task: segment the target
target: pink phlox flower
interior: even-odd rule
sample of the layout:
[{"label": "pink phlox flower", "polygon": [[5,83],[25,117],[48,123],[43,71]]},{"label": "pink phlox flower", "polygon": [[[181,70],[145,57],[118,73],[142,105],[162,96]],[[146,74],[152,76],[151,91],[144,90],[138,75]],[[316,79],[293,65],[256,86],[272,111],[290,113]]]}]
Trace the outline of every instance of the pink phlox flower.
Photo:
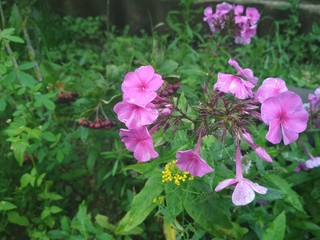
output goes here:
[{"label": "pink phlox flower", "polygon": [[213,172],[213,169],[207,164],[205,160],[200,157],[200,155],[193,150],[188,150],[184,151],[178,151],[176,155],[177,160],[176,164],[181,171],[185,171],[189,172],[191,176],[197,176],[201,177],[206,174],[209,173]]},{"label": "pink phlox flower", "polygon": [[264,187],[245,178],[241,178],[237,179],[227,179],[220,182],[215,189],[216,192],[220,191],[225,188],[229,186],[235,186],[235,188],[232,195],[232,201],[235,205],[240,206],[246,205],[250,203],[254,200],[255,196],[255,192],[259,193],[260,194],[266,194],[266,193],[268,189]]},{"label": "pink phlox flower", "polygon": [[135,129],[120,129],[120,136],[124,137],[120,140],[125,144],[126,148],[130,151],[133,152],[135,159],[136,159],[140,162],[145,162],[150,160],[150,159],[158,157],[159,155],[154,149],[153,142],[150,134],[149,134],[148,130],[144,125],[143,127]]},{"label": "pink phlox flower", "polygon": [[114,111],[115,111],[118,117],[119,121],[124,122],[128,129],[133,129],[152,124],[157,118],[159,114],[157,110],[154,105],[155,104],[150,103],[143,107],[123,101],[118,103],[114,106]]},{"label": "pink phlox flower", "polygon": [[260,157],[263,160],[268,162],[272,162],[272,158],[271,157],[264,148],[263,148],[255,143],[252,138],[250,134],[246,132],[244,133],[242,133],[242,139],[244,139],[255,152],[259,158]]},{"label": "pink phlox flower", "polygon": [[258,78],[254,77],[253,72],[251,69],[246,68],[244,69],[241,67],[240,66],[237,61],[233,59],[229,59],[228,63],[232,66],[237,70],[237,74],[245,78],[246,78],[246,80],[250,82],[254,85],[256,85],[258,81]]},{"label": "pink phlox flower", "polygon": [[234,8],[234,14],[237,16],[243,14],[244,8],[244,6],[242,5],[236,5]]},{"label": "pink phlox flower", "polygon": [[218,73],[218,79],[215,85],[214,84],[214,89],[218,89],[220,91],[225,93],[229,93],[234,94],[236,98],[241,99],[245,99],[253,96],[252,89],[254,86],[253,84],[247,81],[245,81],[239,77],[231,74]]},{"label": "pink phlox flower", "polygon": [[196,149],[194,150],[178,151],[176,154],[177,161],[176,164],[178,168],[182,171],[188,172],[193,176],[197,176],[201,177],[206,174],[209,173],[213,172],[213,169],[209,166],[205,160],[201,158],[199,154],[200,154],[201,141],[202,137],[200,133],[198,139],[196,147]]},{"label": "pink phlox flower", "polygon": [[128,102],[140,106],[145,106],[149,103],[154,99],[155,99],[157,95],[156,91],[161,87],[164,82],[161,75],[155,73],[152,66],[148,65],[149,66],[142,66],[137,69],[133,72],[129,72],[125,75],[123,84],[122,82],[123,99]]},{"label": "pink phlox flower", "polygon": [[310,94],[308,95],[308,99],[311,111],[315,111],[320,109],[320,87],[319,87],[315,90],[314,94]]},{"label": "pink phlox flower", "polygon": [[309,115],[307,111],[303,107],[302,101],[300,97],[295,93],[288,91],[281,93],[277,96],[268,98],[262,103],[261,108],[261,118],[265,124],[269,125],[269,130],[265,138],[270,142],[274,144],[280,143],[281,139],[281,131],[282,133],[285,146],[297,140],[299,136],[299,133],[303,132],[306,129]]},{"label": "pink phlox flower", "polygon": [[275,97],[279,95],[281,93],[288,91],[288,89],[286,86],[285,81],[279,78],[268,78],[264,80],[262,84],[258,89],[255,94],[255,98],[261,103],[270,97]]},{"label": "pink phlox flower", "polygon": [[212,7],[208,6],[210,7],[206,7],[204,10],[204,14],[203,21],[208,22],[208,23],[212,21],[214,19],[214,15],[213,12]]},{"label": "pink phlox flower", "polygon": [[224,3],[217,4],[216,7],[216,14],[220,16],[226,15],[227,14],[232,10],[234,9],[233,5],[230,4],[226,2],[222,2]]},{"label": "pink phlox flower", "polygon": [[309,170],[313,168],[319,167],[320,165],[320,157],[316,157],[312,158],[306,161],[299,164],[294,170],[294,171],[298,172],[302,169],[305,170]]},{"label": "pink phlox flower", "polygon": [[252,7],[248,7],[246,10],[246,15],[247,19],[251,26],[255,25],[259,20],[260,19],[260,15],[258,10],[256,8]]}]

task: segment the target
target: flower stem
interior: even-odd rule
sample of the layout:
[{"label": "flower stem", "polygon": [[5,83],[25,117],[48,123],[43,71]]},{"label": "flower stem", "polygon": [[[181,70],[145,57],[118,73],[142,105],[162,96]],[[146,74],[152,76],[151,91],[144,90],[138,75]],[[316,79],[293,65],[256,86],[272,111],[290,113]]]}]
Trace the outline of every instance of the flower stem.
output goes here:
[{"label": "flower stem", "polygon": [[243,178],[242,169],[242,159],[240,145],[240,141],[238,138],[236,141],[236,179],[238,179],[238,180]]}]

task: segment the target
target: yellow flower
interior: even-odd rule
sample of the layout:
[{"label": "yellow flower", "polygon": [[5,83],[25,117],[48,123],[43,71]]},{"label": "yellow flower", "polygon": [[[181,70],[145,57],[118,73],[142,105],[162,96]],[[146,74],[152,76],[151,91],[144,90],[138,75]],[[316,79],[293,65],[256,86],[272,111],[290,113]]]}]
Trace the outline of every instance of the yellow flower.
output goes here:
[{"label": "yellow flower", "polygon": [[189,172],[184,172],[178,169],[177,165],[176,164],[177,160],[175,160],[166,164],[164,169],[162,172],[162,181],[163,183],[172,181],[177,185],[179,186],[182,180],[183,183],[184,182],[187,180],[193,180],[193,176],[190,176]]}]

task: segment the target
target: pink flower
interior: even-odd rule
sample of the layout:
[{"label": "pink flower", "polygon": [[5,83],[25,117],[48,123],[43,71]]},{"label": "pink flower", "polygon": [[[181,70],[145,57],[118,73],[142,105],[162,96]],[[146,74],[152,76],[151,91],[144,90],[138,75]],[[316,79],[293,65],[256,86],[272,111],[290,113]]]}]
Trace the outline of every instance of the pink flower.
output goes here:
[{"label": "pink flower", "polygon": [[217,4],[216,9],[216,14],[220,16],[228,14],[232,9],[233,11],[233,6],[231,4],[224,2],[223,3]]},{"label": "pink flower", "polygon": [[206,7],[204,10],[204,14],[203,21],[208,22],[208,23],[212,21],[214,17],[212,7],[208,6],[210,7]]},{"label": "pink flower", "polygon": [[154,99],[157,95],[156,91],[160,88],[163,82],[161,75],[155,73],[153,67],[149,65],[150,66],[142,66],[137,69],[133,72],[128,72],[125,76],[123,84],[122,82],[123,99],[128,102],[136,105],[144,107]]},{"label": "pink flower", "polygon": [[205,160],[201,158],[199,154],[200,150],[201,140],[202,137],[200,133],[198,140],[197,145],[195,150],[178,151],[176,154],[177,161],[176,164],[178,168],[182,171],[186,171],[190,173],[190,175],[194,176],[198,176],[201,177],[206,174],[209,173],[213,172],[213,169],[207,164]]},{"label": "pink flower", "polygon": [[134,157],[140,162],[144,162],[148,161],[152,158],[156,158],[160,155],[154,150],[153,143],[152,139],[146,127],[145,126],[140,128],[134,129],[120,129],[120,136],[124,137],[120,140],[123,142],[128,150],[134,153]]},{"label": "pink flower", "polygon": [[220,91],[225,93],[229,93],[234,94],[236,98],[240,99],[244,99],[253,96],[252,89],[254,86],[253,84],[240,78],[241,77],[235,76],[230,74],[218,73],[218,79],[216,84],[214,85],[214,89],[218,89]]},{"label": "pink flower", "polygon": [[294,171],[298,172],[302,169],[307,170],[317,167],[319,167],[320,165],[320,157],[314,157],[306,161],[299,164],[294,170]]},{"label": "pink flower", "polygon": [[279,78],[268,78],[264,80],[262,84],[258,89],[255,94],[255,98],[261,103],[265,100],[270,97],[275,97],[279,95],[281,93],[288,91],[288,89],[286,86],[285,81]]},{"label": "pink flower", "polygon": [[244,69],[240,67],[237,61],[233,59],[229,59],[228,63],[232,66],[237,70],[237,74],[242,76],[242,77],[246,78],[246,80],[250,82],[254,85],[256,85],[258,81],[258,78],[254,77],[253,72],[251,69],[246,68]]},{"label": "pink flower", "polygon": [[320,87],[319,87],[315,90],[314,94],[310,94],[308,95],[308,99],[310,106],[310,107],[312,111],[316,111],[320,109]]},{"label": "pink flower", "polygon": [[244,9],[243,5],[236,5],[235,9],[234,7],[234,12],[236,16],[239,15],[241,15],[243,13]]},{"label": "pink flower", "polygon": [[303,107],[302,101],[300,97],[296,94],[292,92],[288,91],[282,93],[275,97],[268,98],[262,103],[261,108],[261,118],[265,124],[269,125],[269,130],[266,136],[267,140],[274,144],[280,143],[281,139],[281,131],[282,133],[285,146],[297,140],[300,133],[306,129],[308,120],[308,113]]},{"label": "pink flower", "polygon": [[246,16],[248,20],[248,21],[251,25],[255,25],[258,21],[260,19],[260,15],[257,9],[253,7],[248,7],[246,10]]},{"label": "pink flower", "polygon": [[232,197],[232,201],[235,205],[240,206],[246,205],[250,203],[254,200],[255,196],[255,192],[259,193],[260,194],[264,194],[267,192],[267,188],[264,187],[245,178],[236,179],[238,178],[234,179],[227,179],[219,183],[215,189],[216,192],[220,191],[225,188],[229,186],[235,186],[234,193],[233,191]]},{"label": "pink flower", "polygon": [[133,129],[152,124],[157,118],[159,114],[157,110],[154,105],[150,103],[143,107],[123,101],[118,103],[114,106],[114,111],[115,111],[118,117],[119,121],[124,122],[128,129]]}]

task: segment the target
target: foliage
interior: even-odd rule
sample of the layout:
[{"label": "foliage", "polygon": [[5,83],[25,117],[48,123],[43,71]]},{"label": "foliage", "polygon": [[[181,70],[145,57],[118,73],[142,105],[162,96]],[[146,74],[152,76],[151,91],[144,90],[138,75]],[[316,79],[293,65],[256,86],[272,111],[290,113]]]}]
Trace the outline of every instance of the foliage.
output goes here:
[{"label": "foliage", "polygon": [[[320,201],[319,169],[294,173],[293,169],[307,158],[297,143],[286,146],[269,146],[264,139],[266,131],[265,126],[257,125],[251,129],[258,144],[267,148],[274,161],[270,167],[251,153],[244,154],[249,166],[246,174],[252,178],[260,178],[261,183],[269,189],[267,195],[259,196],[253,204],[243,207],[236,207],[232,205],[228,191],[218,194],[212,191],[220,180],[233,177],[232,167],[234,152],[232,139],[227,138],[224,146],[213,137],[203,138],[202,156],[216,169],[214,173],[177,185],[173,182],[161,182],[161,173],[167,164],[175,159],[175,152],[193,144],[192,131],[179,131],[170,136],[157,132],[153,142],[162,156],[148,163],[138,164],[120,141],[118,134],[121,123],[108,129],[80,126],[78,120],[85,119],[95,123],[107,119],[115,121],[113,106],[121,100],[120,85],[125,73],[143,65],[151,64],[168,82],[181,81],[181,86],[175,98],[181,108],[190,112],[195,111],[185,102],[198,103],[204,85],[213,86],[219,71],[226,72],[232,68],[225,66],[229,58],[240,59],[244,66],[250,66],[258,75],[260,80],[270,76],[284,78],[289,85],[313,89],[319,85],[320,73],[317,65],[319,61],[319,26],[314,23],[310,33],[301,35],[296,4],[291,6],[288,21],[277,21],[274,36],[256,37],[246,47],[227,44],[227,39],[218,36],[208,37],[201,22],[195,23],[195,15],[203,9],[193,10],[193,1],[181,1],[182,10],[170,12],[167,21],[169,32],[161,35],[155,31],[149,36],[142,32],[140,36],[129,36],[126,28],[120,33],[114,26],[107,32],[104,17],[79,18],[71,17],[60,17],[39,7],[35,2],[14,4],[7,8],[0,35],[0,138],[0,234],[3,239],[163,239],[195,239],[316,239],[320,237],[319,217]],[[313,155],[320,156],[320,144],[319,129],[310,129],[302,138]],[[26,41],[24,32],[30,33],[32,41]],[[192,126],[186,121],[184,127],[191,130]]]}]

